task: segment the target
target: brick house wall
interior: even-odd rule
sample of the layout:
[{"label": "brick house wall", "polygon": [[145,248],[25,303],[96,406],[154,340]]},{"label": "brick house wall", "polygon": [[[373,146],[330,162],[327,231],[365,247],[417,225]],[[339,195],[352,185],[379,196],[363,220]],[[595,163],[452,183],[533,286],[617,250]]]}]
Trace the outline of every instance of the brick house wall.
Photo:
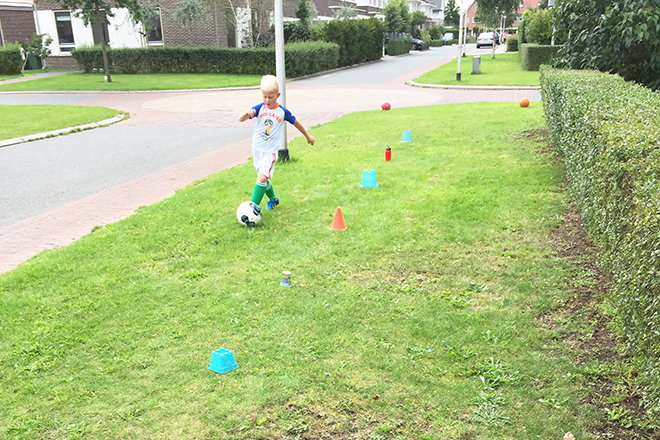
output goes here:
[{"label": "brick house wall", "polygon": [[161,0],[159,4],[161,12],[161,21],[163,40],[163,45],[189,46],[193,47],[206,46],[216,46],[227,47],[227,29],[222,11],[218,10],[212,11],[209,17],[205,20],[200,22],[192,28],[192,32],[181,27],[173,18],[173,13],[179,0]]},{"label": "brick house wall", "polygon": [[32,9],[26,9],[14,7],[5,7],[0,4],[0,25],[2,29],[2,33],[4,44],[9,43],[18,42],[20,43],[32,41],[33,36],[36,32],[33,13]]}]

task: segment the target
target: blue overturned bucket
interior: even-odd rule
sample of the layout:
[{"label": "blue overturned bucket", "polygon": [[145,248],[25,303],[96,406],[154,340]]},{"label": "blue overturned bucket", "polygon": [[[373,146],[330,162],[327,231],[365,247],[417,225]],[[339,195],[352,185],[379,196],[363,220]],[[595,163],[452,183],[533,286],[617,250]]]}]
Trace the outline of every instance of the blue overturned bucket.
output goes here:
[{"label": "blue overturned bucket", "polygon": [[404,130],[403,133],[402,140],[400,141],[401,143],[408,142],[412,142],[412,137],[411,130]]},{"label": "blue overturned bucket", "polygon": [[376,171],[374,170],[364,170],[362,174],[362,182],[361,187],[366,188],[376,188],[378,187],[377,182]]},{"label": "blue overturned bucket", "polygon": [[211,360],[209,365],[209,369],[218,373],[226,373],[235,369],[238,367],[233,354],[230,350],[222,348],[217,350],[212,353]]}]

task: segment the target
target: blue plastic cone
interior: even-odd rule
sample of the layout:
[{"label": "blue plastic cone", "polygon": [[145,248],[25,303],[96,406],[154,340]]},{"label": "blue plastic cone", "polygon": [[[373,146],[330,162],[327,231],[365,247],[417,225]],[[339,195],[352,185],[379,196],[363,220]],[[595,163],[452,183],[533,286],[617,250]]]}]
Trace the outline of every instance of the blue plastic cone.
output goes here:
[{"label": "blue plastic cone", "polygon": [[230,350],[224,349],[220,349],[213,352],[209,366],[209,369],[218,373],[226,373],[235,369],[238,367],[233,354]]},{"label": "blue plastic cone", "polygon": [[403,133],[402,140],[400,141],[401,143],[408,142],[412,142],[412,139],[411,130],[404,130]]},{"label": "blue plastic cone", "polygon": [[376,171],[374,170],[364,170],[362,176],[362,182],[361,187],[366,188],[376,188],[378,187],[377,182]]}]

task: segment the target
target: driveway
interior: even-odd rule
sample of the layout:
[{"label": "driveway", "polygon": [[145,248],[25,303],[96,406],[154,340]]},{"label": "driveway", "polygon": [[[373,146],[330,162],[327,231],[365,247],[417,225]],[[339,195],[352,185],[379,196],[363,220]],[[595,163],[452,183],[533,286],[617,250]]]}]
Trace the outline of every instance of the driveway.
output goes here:
[{"label": "driveway", "polygon": [[[128,93],[24,93],[0,94],[0,104],[55,104],[110,107],[129,112],[130,118],[109,127],[0,148],[0,248],[0,273],[9,270],[45,249],[66,245],[91,231],[94,226],[107,224],[129,216],[140,206],[154,203],[172,195],[177,189],[217,171],[243,163],[250,157],[252,125],[238,123],[238,114],[260,101],[260,93],[254,89]],[[456,57],[456,47],[442,47],[397,57],[386,57],[381,61],[287,83],[286,104],[307,128],[328,122],[348,113],[378,109],[385,100],[395,108],[453,103],[485,101],[514,102],[526,97],[532,100],[534,91],[525,90],[450,90],[407,87],[404,83]],[[288,128],[289,139],[300,134],[292,127]],[[322,147],[322,139],[315,147]]]}]

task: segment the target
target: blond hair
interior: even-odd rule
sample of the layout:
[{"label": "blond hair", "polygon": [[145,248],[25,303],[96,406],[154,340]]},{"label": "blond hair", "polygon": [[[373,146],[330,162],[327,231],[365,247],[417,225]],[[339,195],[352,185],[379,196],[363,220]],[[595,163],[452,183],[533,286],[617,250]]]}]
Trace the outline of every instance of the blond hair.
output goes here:
[{"label": "blond hair", "polygon": [[261,90],[268,92],[279,92],[279,83],[277,77],[272,75],[264,75],[261,80]]}]

